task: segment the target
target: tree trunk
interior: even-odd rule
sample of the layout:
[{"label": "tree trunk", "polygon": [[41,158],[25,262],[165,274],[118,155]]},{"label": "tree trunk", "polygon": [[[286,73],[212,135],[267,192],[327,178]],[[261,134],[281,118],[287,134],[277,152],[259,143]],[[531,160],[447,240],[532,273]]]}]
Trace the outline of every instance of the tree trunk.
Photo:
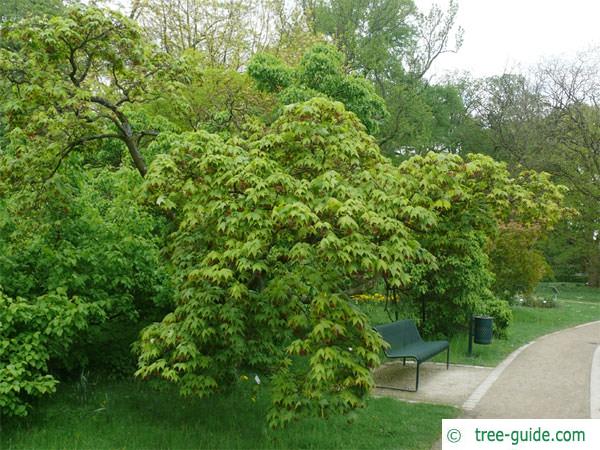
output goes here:
[{"label": "tree trunk", "polygon": [[133,138],[134,137],[126,137],[123,139],[126,145],[131,156],[135,166],[143,178],[144,178],[147,172],[147,167],[143,158]]},{"label": "tree trunk", "polygon": [[588,259],[587,269],[588,283],[589,286],[599,288],[600,286],[600,235],[593,242]]}]

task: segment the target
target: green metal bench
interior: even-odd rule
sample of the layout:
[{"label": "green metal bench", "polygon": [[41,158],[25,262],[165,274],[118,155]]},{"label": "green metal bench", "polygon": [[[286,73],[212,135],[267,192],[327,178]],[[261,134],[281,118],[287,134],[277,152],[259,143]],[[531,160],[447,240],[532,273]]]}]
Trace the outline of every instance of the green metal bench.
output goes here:
[{"label": "green metal bench", "polygon": [[[385,352],[387,358],[402,358],[404,366],[406,363],[406,359],[414,359],[416,363],[416,383],[414,392],[418,391],[419,381],[419,367],[421,363],[446,350],[447,354],[446,362],[447,370],[449,367],[449,353],[450,349],[448,341],[424,341],[421,337],[413,320],[401,320],[388,324],[376,326],[374,328],[390,346]],[[412,389],[404,389],[387,386],[376,386],[382,388],[393,389],[407,391],[412,391]]]}]

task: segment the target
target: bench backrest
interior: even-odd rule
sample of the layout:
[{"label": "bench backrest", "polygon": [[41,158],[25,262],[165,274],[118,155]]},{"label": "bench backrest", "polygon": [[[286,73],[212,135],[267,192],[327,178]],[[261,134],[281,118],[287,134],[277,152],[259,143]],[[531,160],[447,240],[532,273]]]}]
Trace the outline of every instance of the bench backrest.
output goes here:
[{"label": "bench backrest", "polygon": [[417,329],[415,322],[412,320],[402,320],[388,324],[375,326],[375,330],[379,332],[383,339],[391,345],[391,348],[403,347],[412,343],[419,343],[423,341]]}]

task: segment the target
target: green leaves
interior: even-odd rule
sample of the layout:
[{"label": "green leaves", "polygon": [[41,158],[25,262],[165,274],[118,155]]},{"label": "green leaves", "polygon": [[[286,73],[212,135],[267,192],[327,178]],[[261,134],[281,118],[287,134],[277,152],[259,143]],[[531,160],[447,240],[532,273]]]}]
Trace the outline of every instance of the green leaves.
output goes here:
[{"label": "green leaves", "polygon": [[[203,132],[161,136],[153,145],[169,148],[169,153],[155,159],[145,183],[147,199],[155,204],[159,198],[172,200],[178,227],[169,240],[168,250],[175,272],[177,309],[163,321],[146,329],[141,338],[139,377],[158,377],[179,383],[183,393],[206,395],[237,380],[236,372],[250,369],[271,375],[274,383],[272,424],[276,426],[298,415],[342,413],[361,404],[373,383],[368,368],[376,365],[382,342],[367,324],[366,317],[350,306],[344,293],[358,284],[387,277],[392,284],[403,285],[410,281],[406,268],[421,258],[419,247],[404,225],[400,197],[402,192],[397,170],[382,158],[376,145],[353,114],[347,112],[341,104],[319,98],[289,106],[264,134],[229,143]],[[415,225],[427,226],[416,216]]]},{"label": "green leaves", "polygon": [[0,159],[0,172],[2,178],[13,185],[39,184],[50,178],[73,153],[83,150],[97,150],[94,144],[103,141],[117,142],[130,154],[131,160],[142,176],[146,173],[146,164],[140,150],[143,137],[147,140],[165,126],[165,121],[157,118],[151,124],[140,124],[131,110],[134,105],[147,103],[159,93],[163,95],[171,90],[175,77],[167,56],[147,44],[142,37],[140,29],[130,20],[115,11],[77,5],[65,9],[64,15],[53,17],[32,17],[16,23],[9,23],[0,30],[0,38],[5,44],[0,51],[0,72],[7,88],[3,91],[10,100],[1,106],[1,111],[6,119],[8,151]]},{"label": "green leaves", "polygon": [[390,289],[400,289],[417,302],[421,295],[436,298],[434,330],[455,330],[470,309],[491,298],[491,279],[485,247],[506,214],[521,203],[508,201],[511,196],[529,200],[530,191],[510,178],[504,166],[477,154],[465,160],[456,155],[431,153],[410,159],[397,168],[385,159],[358,119],[340,103],[318,98],[287,106],[280,117],[264,132],[226,142],[205,132],[162,135],[151,146],[150,151],[169,150],[154,160],[145,183],[146,200],[174,213],[176,229],[169,238],[167,252],[172,264],[177,305],[173,313],[144,330],[139,346],[139,377],[156,377],[179,384],[183,394],[208,395],[238,381],[240,373],[250,370],[271,376],[273,403],[268,419],[271,426],[280,426],[299,416],[336,414],[361,406],[373,383],[369,369],[377,364],[383,342],[369,327],[366,317],[349,305],[348,293],[384,279]]},{"label": "green leaves", "polygon": [[[342,102],[346,109],[355,113],[370,134],[374,134],[388,114],[383,99],[377,95],[371,84],[365,79],[355,76],[348,75],[344,67],[344,56],[331,45],[317,44],[311,48],[304,54],[297,67],[288,67],[275,57],[268,54],[257,54],[251,59],[248,69],[248,73],[256,82],[259,88],[268,92],[278,93],[280,101],[285,105],[299,103],[319,96]],[[317,144],[323,137],[317,128],[310,139]],[[304,108],[309,108],[308,104],[304,103]]]},{"label": "green leaves", "polygon": [[58,291],[30,300],[7,297],[0,291],[0,414],[20,416],[25,416],[28,411],[30,398],[54,392],[58,381],[47,373],[49,358],[58,356],[67,349],[77,334],[86,328],[91,317],[103,317],[103,311],[95,305],[89,305],[76,298],[68,298],[63,291]]},{"label": "green leaves", "polygon": [[[491,291],[496,276],[497,286],[505,286],[515,276],[505,277],[511,272],[508,267],[492,266],[489,259],[490,252],[500,264],[496,236],[512,222],[520,228],[538,233],[554,224],[560,216],[557,212],[562,210],[562,187],[553,185],[545,174],[522,174],[515,178],[510,177],[505,165],[483,155],[473,154],[463,159],[457,155],[430,153],[426,155],[413,157],[400,165],[404,186],[415,208],[422,208],[419,212],[411,206],[405,209],[408,221],[422,214],[434,214],[433,220],[428,222],[430,227],[420,231],[419,241],[435,259],[435,266],[414,266],[413,283],[404,295],[420,310],[425,305],[425,330],[450,335],[467,326],[469,316],[475,311],[487,311],[495,301]],[[511,316],[503,313],[503,319],[497,323],[505,329]],[[519,248],[526,251],[526,245]]]},{"label": "green leaves", "polygon": [[[3,300],[8,307],[0,306],[0,343],[8,344],[0,354],[0,370],[23,367],[18,374],[10,373],[20,391],[8,393],[11,406],[26,400],[22,389],[33,389],[36,395],[48,392],[57,382],[47,365],[62,373],[85,370],[121,375],[128,372],[134,364],[129,348],[143,322],[170,304],[171,296],[165,268],[160,261],[159,236],[165,223],[135,201],[140,179],[133,169],[124,168],[116,171],[89,168],[84,171],[67,163],[64,171],[48,182],[43,192],[22,191],[5,196],[0,200],[0,287],[4,293]],[[19,407],[19,414],[27,412]],[[100,346],[106,351],[97,352]]]}]

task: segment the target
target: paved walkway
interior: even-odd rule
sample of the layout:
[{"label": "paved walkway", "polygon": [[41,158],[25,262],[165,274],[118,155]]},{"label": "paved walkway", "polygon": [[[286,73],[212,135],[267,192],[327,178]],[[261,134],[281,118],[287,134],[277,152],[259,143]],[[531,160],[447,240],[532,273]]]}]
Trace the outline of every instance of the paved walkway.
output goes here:
[{"label": "paved walkway", "polygon": [[[518,349],[493,370],[488,376],[472,393],[462,406],[464,411],[462,418],[476,418],[480,419],[499,418],[571,419],[586,418],[600,419],[600,320],[547,335]],[[441,438],[433,445],[432,450],[442,449]]]},{"label": "paved walkway", "polygon": [[477,392],[465,403],[466,417],[481,418],[591,418],[591,407],[597,399],[591,397],[591,393],[598,394],[595,379],[593,389],[591,377],[597,378],[596,371],[592,376],[592,367],[596,350],[600,345],[600,322],[594,322],[541,337],[523,348],[503,369],[491,374],[484,384],[488,389]]},{"label": "paved walkway", "polygon": [[[375,389],[374,395],[392,397],[411,402],[435,403],[455,406],[461,408],[474,390],[483,383],[494,369],[490,367],[472,366],[453,364],[446,370],[446,363],[439,363],[425,362],[420,369],[420,384],[418,392],[411,392],[380,388]],[[397,388],[414,389],[416,372],[414,363],[407,361],[405,368],[401,361],[393,361],[385,364],[376,370],[374,376],[377,386],[389,386]]]}]

